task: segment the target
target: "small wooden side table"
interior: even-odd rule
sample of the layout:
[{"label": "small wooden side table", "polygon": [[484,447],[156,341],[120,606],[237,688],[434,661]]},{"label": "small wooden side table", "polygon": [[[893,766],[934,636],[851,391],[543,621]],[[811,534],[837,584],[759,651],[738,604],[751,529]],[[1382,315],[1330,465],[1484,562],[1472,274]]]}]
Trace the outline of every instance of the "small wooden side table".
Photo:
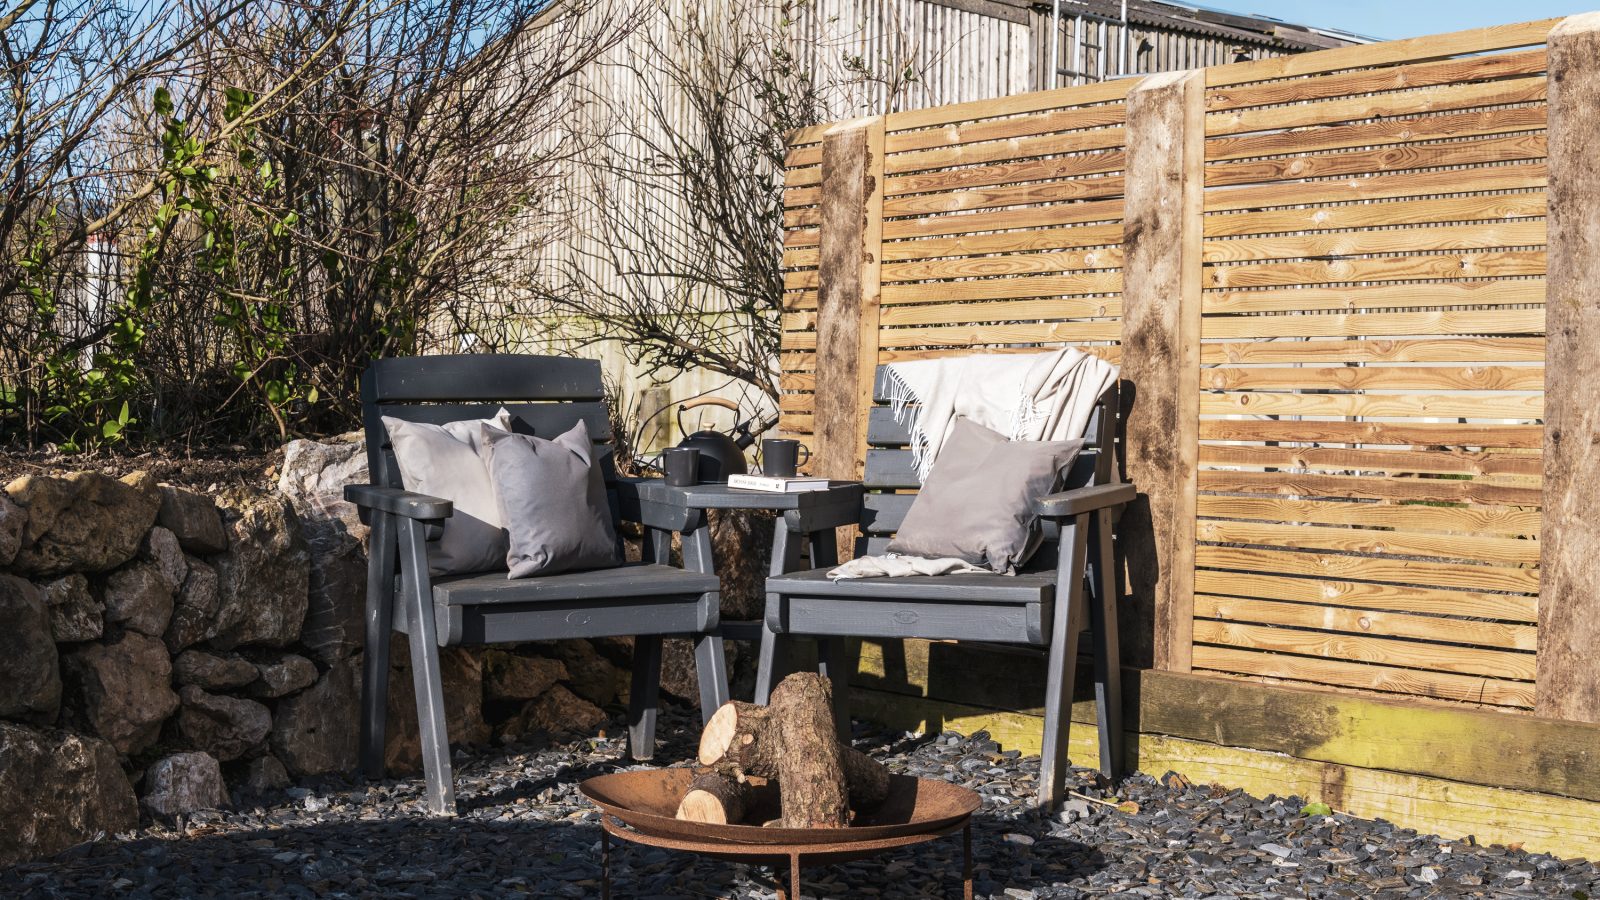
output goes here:
[{"label": "small wooden side table", "polygon": [[[681,535],[684,568],[702,573],[716,573],[706,512],[710,510],[770,510],[777,513],[769,575],[785,574],[799,569],[802,545],[808,545],[812,567],[837,565],[838,557],[836,527],[859,524],[864,491],[860,482],[834,480],[826,490],[783,494],[733,488],[721,483],[672,487],[659,478],[633,481],[639,504],[655,506],[651,521],[672,522]],[[711,658],[722,662],[722,640],[727,639],[760,642],[762,656],[775,653],[775,642],[762,640],[764,629],[761,619],[721,621]],[[818,648],[825,674],[845,665],[845,642],[841,639],[822,639]],[[670,532],[650,529],[652,560],[662,562],[670,557]],[[700,671],[698,675],[704,689],[708,679],[715,679],[719,704],[728,701],[726,672]],[[765,693],[758,684],[758,697]]]}]

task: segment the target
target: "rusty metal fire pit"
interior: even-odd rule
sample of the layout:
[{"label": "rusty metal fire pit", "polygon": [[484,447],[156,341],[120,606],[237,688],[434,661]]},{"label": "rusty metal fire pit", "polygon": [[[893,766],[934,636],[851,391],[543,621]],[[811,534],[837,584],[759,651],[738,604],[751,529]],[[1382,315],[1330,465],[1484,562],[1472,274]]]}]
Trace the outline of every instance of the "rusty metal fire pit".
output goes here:
[{"label": "rusty metal fire pit", "polygon": [[931,841],[961,830],[963,837],[963,897],[972,900],[970,816],[982,802],[977,792],[942,781],[892,774],[887,798],[878,810],[845,829],[797,829],[693,822],[675,819],[676,808],[695,773],[685,768],[622,772],[591,778],[579,784],[580,792],[602,810],[602,899],[610,900],[610,837],[654,847],[777,867],[787,863],[789,890],[779,883],[779,900],[800,900],[799,872],[802,865],[821,865],[842,862]]}]

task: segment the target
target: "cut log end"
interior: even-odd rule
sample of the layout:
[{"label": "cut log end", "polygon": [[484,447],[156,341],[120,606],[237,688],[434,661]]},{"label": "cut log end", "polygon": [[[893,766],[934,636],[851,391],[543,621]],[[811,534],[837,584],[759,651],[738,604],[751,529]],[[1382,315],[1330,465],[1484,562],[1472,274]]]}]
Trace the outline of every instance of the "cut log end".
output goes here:
[{"label": "cut log end", "polygon": [[712,824],[738,824],[745,818],[749,791],[747,786],[723,775],[712,774],[699,776],[692,782],[690,788],[680,802],[676,815],[677,819]]},{"label": "cut log end", "polygon": [[718,708],[703,729],[699,745],[698,758],[701,765],[714,765],[726,755],[727,748],[733,739],[738,727],[738,710],[734,701],[729,701]]}]

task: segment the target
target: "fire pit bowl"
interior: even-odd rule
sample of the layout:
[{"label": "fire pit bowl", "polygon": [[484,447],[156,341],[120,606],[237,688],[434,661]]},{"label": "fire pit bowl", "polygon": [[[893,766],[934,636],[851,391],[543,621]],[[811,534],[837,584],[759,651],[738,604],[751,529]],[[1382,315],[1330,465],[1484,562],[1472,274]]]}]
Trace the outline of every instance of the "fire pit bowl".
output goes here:
[{"label": "fire pit bowl", "polygon": [[579,784],[580,793],[607,813],[641,832],[662,836],[758,845],[787,844],[848,844],[944,830],[968,818],[981,803],[978,793],[943,781],[892,774],[888,796],[881,807],[846,829],[795,829],[749,825],[723,825],[685,821],[674,818],[677,807],[695,773],[691,769],[675,768],[623,772],[591,778]]},{"label": "fire pit bowl", "polygon": [[799,900],[799,871],[802,865],[841,862],[933,840],[963,830],[964,896],[971,899],[970,816],[981,805],[981,797],[971,790],[939,780],[892,774],[887,798],[880,808],[843,829],[796,829],[747,825],[724,825],[678,820],[674,814],[695,773],[685,768],[620,772],[588,779],[579,785],[580,792],[602,810],[603,897],[610,897],[609,861],[611,836],[631,842],[714,857],[775,866],[789,864],[789,892],[779,885],[779,900]]}]

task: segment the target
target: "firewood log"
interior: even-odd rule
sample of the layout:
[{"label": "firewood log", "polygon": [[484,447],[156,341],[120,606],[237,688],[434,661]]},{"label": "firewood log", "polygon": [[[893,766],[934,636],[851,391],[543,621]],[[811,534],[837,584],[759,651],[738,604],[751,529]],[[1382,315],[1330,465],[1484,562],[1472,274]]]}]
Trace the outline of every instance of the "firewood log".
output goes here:
[{"label": "firewood log", "polygon": [[[698,754],[700,763],[736,777],[742,772],[768,778],[778,778],[776,744],[768,732],[772,709],[741,701],[729,701],[716,711],[702,733]],[[842,764],[849,789],[850,807],[857,812],[869,812],[881,805],[888,793],[889,773],[879,762],[853,748],[841,746]]]},{"label": "firewood log", "polygon": [[850,809],[858,813],[871,812],[883,804],[888,795],[890,783],[890,772],[880,762],[857,750],[840,745],[842,764],[849,792]]},{"label": "firewood log", "polygon": [[737,770],[768,778],[776,777],[777,743],[764,738],[771,715],[771,707],[735,700],[723,704],[713,715],[703,730],[698,752],[699,762],[704,766],[730,765]]},{"label": "firewood log", "polygon": [[739,824],[746,817],[753,788],[747,783],[717,772],[707,772],[696,776],[691,782],[677,809],[676,819],[715,824]]},{"label": "firewood log", "polygon": [[822,828],[845,828],[849,822],[848,793],[839,744],[834,731],[830,682],[822,676],[808,673],[798,673],[785,678],[772,693],[767,734],[776,737],[776,767],[779,786],[783,827],[799,829]]},{"label": "firewood log", "polygon": [[[728,824],[758,824],[777,815],[781,809],[777,783],[762,777],[744,774],[730,765],[698,768],[675,816],[680,819]],[[714,809],[705,805],[714,800],[718,806]],[[708,793],[710,797],[693,795],[701,791]],[[742,814],[734,808],[742,803]]]}]

